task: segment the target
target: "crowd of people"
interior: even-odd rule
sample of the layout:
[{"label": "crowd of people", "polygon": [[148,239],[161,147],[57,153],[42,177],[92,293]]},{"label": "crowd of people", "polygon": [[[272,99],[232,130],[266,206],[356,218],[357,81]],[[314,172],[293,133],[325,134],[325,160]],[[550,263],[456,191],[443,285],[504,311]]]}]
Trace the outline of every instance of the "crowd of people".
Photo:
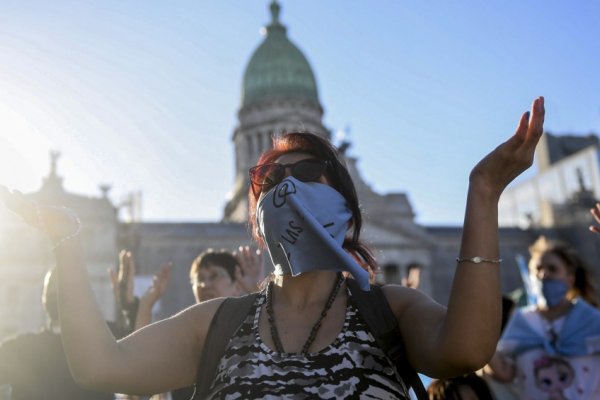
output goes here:
[{"label": "crowd of people", "polygon": [[[41,331],[17,335],[0,343],[0,384],[10,384],[10,399],[67,399],[72,400],[115,399],[115,394],[83,389],[74,381],[69,370],[62,345],[57,292],[57,270],[53,267],[45,276],[41,300],[48,322]],[[261,251],[254,251],[246,246],[234,251],[209,249],[201,253],[193,262],[190,269],[190,281],[197,303],[219,297],[238,296],[258,290],[258,285],[265,276]],[[116,321],[107,321],[107,325],[116,338],[121,338],[151,323],[153,307],[165,292],[170,280],[171,263],[163,265],[153,277],[151,284],[138,298],[134,293],[136,270],[134,256],[131,251],[123,250],[118,254],[119,264],[117,268],[108,270],[117,309]],[[173,400],[189,400],[194,391],[194,386],[175,390],[167,397]],[[117,395],[121,399],[138,400],[138,396]]]},{"label": "crowd of people", "polygon": [[[167,319],[150,323],[151,304],[163,294],[170,268],[166,264],[155,277],[151,288],[137,301],[132,296],[133,254],[122,252],[119,272],[110,274],[127,335],[117,340],[102,317],[86,274],[78,217],[69,210],[37,204],[18,192],[0,188],[2,201],[32,226],[44,231],[53,243],[56,269],[52,275],[59,289],[51,306],[60,315],[52,333],[60,336],[62,361],[74,385],[99,393],[142,395],[171,392],[173,398],[243,399],[262,398],[456,398],[465,399],[493,395],[484,378],[471,374],[485,366],[492,379],[512,381],[523,396],[547,396],[531,398],[590,398],[598,393],[597,320],[593,291],[583,266],[569,252],[550,246],[532,254],[532,277],[538,284],[538,303],[529,309],[514,311],[501,338],[502,313],[497,207],[500,194],[509,183],[532,164],[535,148],[543,131],[544,99],[538,97],[521,117],[514,135],[483,158],[471,171],[461,246],[448,306],[442,306],[417,289],[398,285],[376,285],[373,279],[378,267],[370,248],[361,241],[362,215],[354,184],[336,148],[324,138],[308,133],[290,133],[274,137],[273,145],[250,171],[250,186],[248,194],[250,230],[259,247],[268,253],[274,271],[258,286],[263,273],[259,254],[246,247],[234,254],[226,251],[203,252],[192,264],[190,278],[197,304]],[[417,377],[417,372],[436,379],[427,394]],[[418,285],[418,269],[406,279],[406,286]],[[593,214],[600,223],[600,210]]]},{"label": "crowd of people", "polygon": [[[0,384],[9,384],[11,388],[11,399],[17,400],[26,399],[100,399],[105,400],[114,398],[113,394],[84,389],[74,381],[69,370],[62,343],[58,301],[57,268],[52,268],[45,275],[41,301],[46,314],[47,323],[41,331],[22,334],[8,339],[0,343]],[[131,252],[122,251],[119,256],[120,262],[117,271],[109,270],[118,311],[116,321],[105,323],[116,338],[122,338],[150,322],[152,307],[164,292],[169,281],[169,265],[163,266],[153,279],[152,285],[138,298],[133,295],[134,276],[135,272]]]}]

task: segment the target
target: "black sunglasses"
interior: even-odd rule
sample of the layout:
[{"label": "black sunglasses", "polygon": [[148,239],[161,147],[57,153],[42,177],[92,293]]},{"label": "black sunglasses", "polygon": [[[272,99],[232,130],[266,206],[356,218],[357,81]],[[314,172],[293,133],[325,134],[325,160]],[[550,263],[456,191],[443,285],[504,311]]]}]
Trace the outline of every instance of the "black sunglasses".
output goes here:
[{"label": "black sunglasses", "polygon": [[283,180],[285,176],[286,169],[290,169],[291,176],[301,181],[306,182],[316,181],[322,176],[325,169],[329,163],[328,161],[311,158],[298,161],[290,164],[270,163],[263,164],[250,168],[249,173],[254,193],[266,192]]}]

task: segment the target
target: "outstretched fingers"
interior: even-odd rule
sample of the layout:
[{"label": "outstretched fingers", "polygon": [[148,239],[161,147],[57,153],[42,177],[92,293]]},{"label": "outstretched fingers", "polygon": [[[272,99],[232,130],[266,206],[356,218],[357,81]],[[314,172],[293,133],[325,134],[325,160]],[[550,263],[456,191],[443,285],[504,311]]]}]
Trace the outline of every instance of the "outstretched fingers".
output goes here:
[{"label": "outstretched fingers", "polygon": [[537,144],[537,142],[543,133],[543,127],[545,116],[545,112],[544,97],[540,96],[534,100],[532,105],[531,114],[529,122],[528,137],[531,137]]},{"label": "outstretched fingers", "polygon": [[127,304],[133,301],[134,297],[134,288],[135,266],[132,253],[129,251],[124,249],[119,252],[119,269],[117,278],[119,290],[119,296],[122,302]]},{"label": "outstretched fingers", "polygon": [[0,186],[0,198],[7,208],[19,216],[27,223],[37,228],[41,228],[36,211],[36,204],[32,201],[26,198],[24,194],[17,190],[10,190],[4,186]]},{"label": "outstretched fingers", "polygon": [[127,280],[132,279],[135,274],[135,266],[132,253],[130,251],[123,249],[119,254],[119,280],[122,282],[129,281]]},{"label": "outstretched fingers", "polygon": [[476,183],[493,194],[498,195],[503,191],[510,182],[525,170],[530,167],[533,161],[536,146],[543,132],[544,112],[544,97],[538,97],[533,102],[531,111],[522,114],[514,135],[495,149],[480,161],[473,169],[469,178],[472,184]]},{"label": "outstretched fingers", "polygon": [[264,269],[260,250],[254,250],[249,247],[251,246],[240,246],[234,255],[238,261],[235,271],[235,279],[245,293],[253,292],[257,290],[258,284],[264,277]]},{"label": "outstretched fingers", "polygon": [[545,111],[544,106],[544,98],[540,96],[534,100],[531,107],[531,111],[525,112],[521,117],[516,131],[513,137],[505,143],[505,149],[512,154],[518,168],[517,175],[532,164],[536,147],[543,133],[543,128]]},{"label": "outstretched fingers", "polygon": [[172,264],[173,263],[169,262],[162,265],[160,270],[154,277],[154,282],[158,291],[160,297],[164,293],[170,281],[171,270],[172,268]]},{"label": "outstretched fingers", "polygon": [[527,117],[527,128],[525,132],[524,142],[527,147],[534,148],[537,144],[543,133],[543,128],[545,113],[544,98],[540,96],[534,100],[531,107],[531,111],[525,114]]},{"label": "outstretched fingers", "polygon": [[546,113],[544,105],[544,98],[541,96],[534,100],[531,106],[531,115],[529,119],[529,125],[527,131],[527,135],[525,139],[525,143],[531,148],[535,148],[541,137],[544,132],[544,117]]},{"label": "outstretched fingers", "polygon": [[543,132],[543,127],[545,112],[544,99],[541,95],[533,101],[530,111],[523,113],[519,121],[519,123],[514,136],[519,139],[520,143],[525,145],[528,147],[535,147]]},{"label": "outstretched fingers", "polygon": [[515,137],[519,138],[522,141],[526,140],[529,127],[529,122],[530,112],[528,111],[523,113],[519,121],[517,128],[515,132]]},{"label": "outstretched fingers", "polygon": [[[590,211],[596,223],[600,224],[600,203],[596,203],[595,205]],[[589,230],[595,233],[600,234],[600,227],[596,225],[589,225]]]}]

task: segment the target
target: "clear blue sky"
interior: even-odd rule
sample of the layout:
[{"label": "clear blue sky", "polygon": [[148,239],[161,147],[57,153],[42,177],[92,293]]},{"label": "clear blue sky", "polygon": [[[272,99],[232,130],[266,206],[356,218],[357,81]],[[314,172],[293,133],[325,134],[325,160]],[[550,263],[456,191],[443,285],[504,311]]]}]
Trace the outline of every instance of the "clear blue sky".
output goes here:
[{"label": "clear blue sky", "polygon": [[[63,154],[58,167],[68,191],[96,196],[98,183],[112,183],[111,198],[117,202],[129,191],[143,190],[143,216],[145,220],[214,221],[221,218],[225,198],[233,183],[233,150],[231,139],[240,100],[241,79],[246,63],[261,39],[259,28],[269,21],[268,0],[204,1],[21,0],[0,2],[0,183],[26,191],[36,190],[48,169],[48,150],[59,149]],[[379,192],[407,192],[421,224],[457,224],[462,221],[468,173],[476,161],[512,133],[519,116],[538,94],[547,98],[547,130],[556,133],[586,134],[600,131],[600,2],[587,0],[569,2],[553,0],[420,2],[371,0],[282,1],[282,18],[290,37],[304,52],[315,71],[325,112],[324,123],[335,132],[350,126],[351,154],[357,156],[364,179]]]}]

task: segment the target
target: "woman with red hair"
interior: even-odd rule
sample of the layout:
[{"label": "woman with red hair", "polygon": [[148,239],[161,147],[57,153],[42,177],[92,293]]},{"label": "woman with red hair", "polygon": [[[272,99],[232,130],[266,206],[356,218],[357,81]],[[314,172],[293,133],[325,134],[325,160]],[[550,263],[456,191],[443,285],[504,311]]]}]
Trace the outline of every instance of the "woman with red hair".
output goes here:
[{"label": "woman with red hair", "polygon": [[[362,294],[377,291],[369,285],[375,262],[368,248],[360,242],[361,214],[354,186],[334,147],[316,135],[300,133],[276,137],[273,149],[262,156],[257,166],[251,169],[250,220],[253,235],[267,250],[273,262],[274,274],[264,290],[257,294],[249,312],[227,345],[207,394],[207,398],[409,398],[403,378],[358,311],[354,299],[359,293],[347,289],[356,284]],[[493,354],[500,330],[501,312],[498,242],[497,207],[501,192],[514,178],[531,165],[535,147],[543,131],[544,101],[540,97],[533,102],[531,113],[524,113],[513,136],[480,161],[470,174],[462,243],[448,307],[440,305],[419,291],[394,285],[384,286],[382,291],[400,330],[408,362],[416,370],[432,377],[456,376],[480,368]],[[33,225],[46,230],[55,244],[60,286],[59,304],[65,348],[75,379],[85,386],[119,393],[157,393],[192,384],[197,377],[198,365],[213,318],[225,299],[216,299],[198,304],[166,320],[155,323],[119,341],[115,341],[102,320],[86,277],[76,219],[63,212],[30,204],[21,196],[4,191],[4,201]]]}]

